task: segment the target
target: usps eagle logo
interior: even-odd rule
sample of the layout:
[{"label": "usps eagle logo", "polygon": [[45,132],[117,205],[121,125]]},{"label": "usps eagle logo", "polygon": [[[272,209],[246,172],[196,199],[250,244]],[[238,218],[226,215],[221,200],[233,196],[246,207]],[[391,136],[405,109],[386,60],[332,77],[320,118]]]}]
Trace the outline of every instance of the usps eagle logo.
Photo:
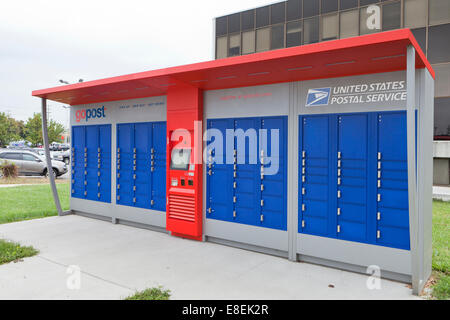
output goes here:
[{"label": "usps eagle logo", "polygon": [[309,89],[307,97],[306,106],[306,107],[317,106],[321,106],[328,105],[329,103],[331,88],[322,88],[318,89]]}]

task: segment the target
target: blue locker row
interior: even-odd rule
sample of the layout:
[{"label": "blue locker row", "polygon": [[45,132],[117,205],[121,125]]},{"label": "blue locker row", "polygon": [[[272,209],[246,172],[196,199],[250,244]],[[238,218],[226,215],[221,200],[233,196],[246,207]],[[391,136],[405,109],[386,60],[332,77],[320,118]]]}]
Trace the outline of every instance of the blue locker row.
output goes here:
[{"label": "blue locker row", "polygon": [[72,197],[103,202],[111,203],[111,125],[93,125],[91,126],[74,126],[72,129],[72,182],[71,187]]},{"label": "blue locker row", "polygon": [[[287,230],[287,171],[286,167],[287,155],[287,117],[259,117],[255,118],[217,119],[207,121],[207,129],[216,129],[213,131],[209,130],[207,153],[208,153],[207,167],[207,218],[250,225],[283,230]],[[218,142],[216,136],[212,137],[215,131],[221,133],[222,141]],[[237,134],[227,139],[227,130],[232,130]],[[254,137],[254,144],[245,136],[245,132]],[[217,147],[222,144],[223,148]]]},{"label": "blue locker row", "polygon": [[166,210],[166,122],[153,122],[151,123],[140,123],[118,124],[117,127],[117,198],[116,203],[122,205],[164,211]]},{"label": "blue locker row", "polygon": [[408,205],[406,135],[406,112],[382,112],[380,113],[335,114],[300,116],[299,174],[299,232],[308,234],[410,250]]}]

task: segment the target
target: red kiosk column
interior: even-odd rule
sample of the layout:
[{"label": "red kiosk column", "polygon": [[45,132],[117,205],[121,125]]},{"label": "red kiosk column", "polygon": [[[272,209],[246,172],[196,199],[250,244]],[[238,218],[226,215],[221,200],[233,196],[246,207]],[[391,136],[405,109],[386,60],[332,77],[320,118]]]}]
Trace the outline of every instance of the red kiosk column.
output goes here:
[{"label": "red kiosk column", "polygon": [[167,98],[167,191],[166,228],[172,235],[197,240],[202,240],[202,144],[203,95],[202,90],[191,86],[178,83],[174,86],[169,87]]}]

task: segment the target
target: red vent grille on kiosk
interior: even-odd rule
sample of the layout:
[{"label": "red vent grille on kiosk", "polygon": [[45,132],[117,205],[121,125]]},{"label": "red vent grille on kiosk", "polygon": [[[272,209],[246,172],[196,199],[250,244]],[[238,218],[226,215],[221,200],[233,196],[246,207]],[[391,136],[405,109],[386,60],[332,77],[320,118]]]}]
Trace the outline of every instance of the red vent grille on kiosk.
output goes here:
[{"label": "red vent grille on kiosk", "polygon": [[169,211],[168,209],[170,219],[174,219],[192,222],[196,221],[195,220],[195,198],[193,197],[181,195],[170,194],[169,197]]}]

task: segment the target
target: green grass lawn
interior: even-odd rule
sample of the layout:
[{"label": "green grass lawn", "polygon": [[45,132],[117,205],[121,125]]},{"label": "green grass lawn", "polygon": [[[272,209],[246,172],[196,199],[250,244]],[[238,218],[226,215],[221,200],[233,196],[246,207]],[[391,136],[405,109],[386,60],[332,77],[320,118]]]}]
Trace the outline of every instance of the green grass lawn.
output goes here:
[{"label": "green grass lawn", "polygon": [[434,201],[433,204],[433,261],[432,265],[437,283],[433,287],[433,297],[437,299],[450,299],[450,252],[449,248],[450,230],[450,202]]},{"label": "green grass lawn", "polygon": [[163,288],[159,287],[158,288],[154,288],[148,289],[138,292],[137,292],[133,295],[129,297],[125,298],[125,300],[169,300],[170,296],[170,290],[164,290]]},{"label": "green grass lawn", "polygon": [[[40,185],[0,188],[0,224],[51,216],[56,215],[57,211],[53,201],[51,189],[49,184],[45,185]],[[69,210],[69,201],[70,183],[65,183],[63,184],[57,184],[57,188],[63,210]]]},{"label": "green grass lawn", "polygon": [[26,257],[30,257],[36,255],[39,251],[31,247],[24,247],[16,243],[0,239],[0,265],[14,261],[16,261]]}]

